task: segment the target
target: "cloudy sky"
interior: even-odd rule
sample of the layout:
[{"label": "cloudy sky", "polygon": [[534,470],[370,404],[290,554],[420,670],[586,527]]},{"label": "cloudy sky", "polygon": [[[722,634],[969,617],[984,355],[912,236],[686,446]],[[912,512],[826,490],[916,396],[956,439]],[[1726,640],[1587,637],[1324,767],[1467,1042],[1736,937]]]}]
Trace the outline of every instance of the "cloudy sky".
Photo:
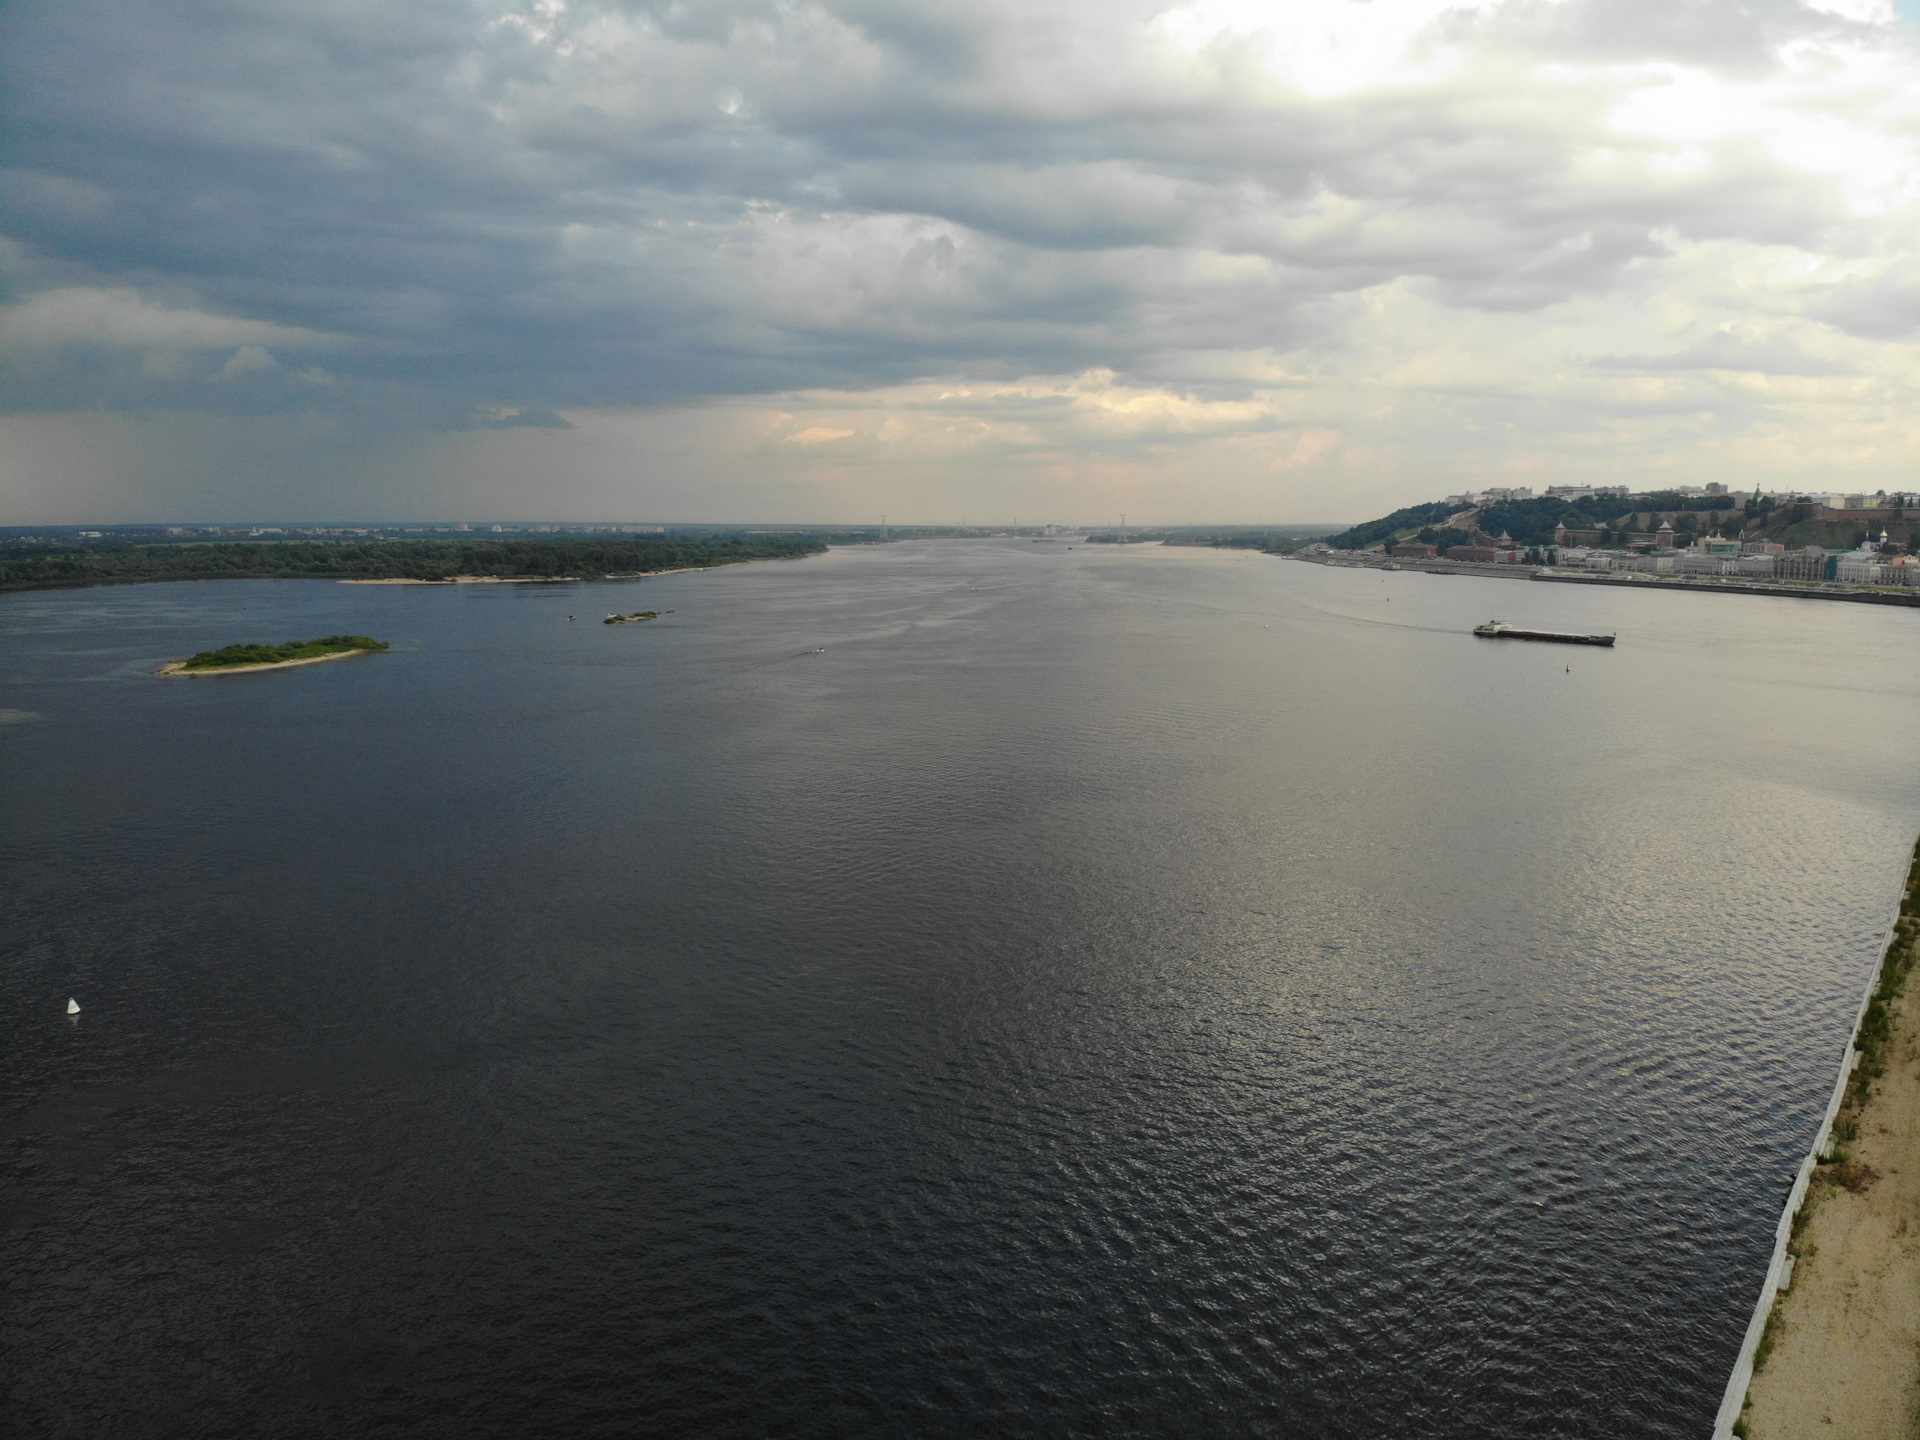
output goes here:
[{"label": "cloudy sky", "polygon": [[1920,31],[1887,0],[943,0],[604,0],[19,0],[0,40],[0,523],[268,518],[956,520],[1310,521],[1359,518],[1470,485],[1575,482],[1920,487]]}]

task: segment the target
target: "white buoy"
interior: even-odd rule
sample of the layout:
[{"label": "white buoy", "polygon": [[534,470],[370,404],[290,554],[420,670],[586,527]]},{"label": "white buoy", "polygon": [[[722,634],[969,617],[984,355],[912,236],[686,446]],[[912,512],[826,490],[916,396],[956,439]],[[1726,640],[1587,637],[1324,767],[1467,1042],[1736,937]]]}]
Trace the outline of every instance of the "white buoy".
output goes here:
[{"label": "white buoy", "polygon": [[67,1006],[67,1014],[71,1016],[79,1014],[81,1009],[76,999],[70,997]]}]

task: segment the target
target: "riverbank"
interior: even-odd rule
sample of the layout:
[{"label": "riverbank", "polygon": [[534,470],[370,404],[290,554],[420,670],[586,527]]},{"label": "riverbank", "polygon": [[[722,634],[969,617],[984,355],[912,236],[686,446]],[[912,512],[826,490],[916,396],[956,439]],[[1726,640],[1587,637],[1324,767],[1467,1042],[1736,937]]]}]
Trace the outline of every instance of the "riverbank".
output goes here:
[{"label": "riverbank", "polygon": [[1392,569],[1429,574],[1540,581],[1598,587],[1614,587],[1663,592],[1676,591],[1730,595],[1755,595],[1907,607],[1920,606],[1920,589],[1842,585],[1836,582],[1783,582],[1639,572],[1621,574],[1567,571],[1535,566],[1440,560],[1392,559],[1375,553],[1337,552],[1335,556],[1297,555],[1290,558],[1337,568]]},{"label": "riverbank", "polygon": [[431,585],[498,584],[538,584],[575,583],[585,579],[609,581],[656,578],[771,560],[805,558],[805,556],[771,556],[719,561],[710,565],[685,566],[660,570],[617,573],[588,577],[567,575],[506,577],[482,575],[464,575],[438,579],[402,578],[367,579],[342,579],[335,583],[351,585]]},{"label": "riverbank", "polygon": [[477,539],[472,537],[272,540],[143,543],[91,542],[55,547],[0,540],[0,592],[178,580],[280,578],[441,583],[542,583],[668,573],[754,559],[798,558],[827,551],[830,541],[819,535],[720,532],[701,536],[624,537],[575,535]]},{"label": "riverbank", "polygon": [[1920,1014],[1905,988],[1920,936],[1914,892],[1920,857],[1917,851],[1896,926],[1855,1042],[1857,1058],[1827,1144],[1791,1225],[1783,1284],[1759,1343],[1745,1409],[1731,1433],[1755,1440],[1796,1440],[1825,1433],[1857,1440],[1908,1440],[1920,1425]]},{"label": "riverbank", "polygon": [[517,584],[573,583],[582,577],[568,575],[554,576],[510,577],[479,575],[463,575],[439,579],[431,579],[404,577],[372,579],[343,579],[336,582],[347,585],[371,585],[375,586],[408,585]]},{"label": "riverbank", "polygon": [[1836,582],[1791,582],[1748,580],[1730,577],[1695,577],[1636,572],[1618,575],[1539,570],[1530,577],[1535,580],[1558,583],[1733,595],[1755,595],[1911,607],[1920,606],[1920,590],[1898,587],[1878,587],[1843,585]]},{"label": "riverbank", "polygon": [[1354,552],[1336,552],[1334,556],[1312,555],[1294,555],[1287,558],[1330,567],[1384,570],[1390,566],[1400,571],[1438,575],[1469,575],[1484,578],[1526,580],[1534,577],[1533,567],[1510,565],[1490,565],[1455,561],[1406,559],[1394,560],[1374,554],[1362,554]]},{"label": "riverbank", "polygon": [[267,663],[188,669],[185,661],[169,662],[156,671],[157,675],[173,677],[222,675],[280,669],[329,662],[377,652],[365,649],[346,649],[322,655]]}]

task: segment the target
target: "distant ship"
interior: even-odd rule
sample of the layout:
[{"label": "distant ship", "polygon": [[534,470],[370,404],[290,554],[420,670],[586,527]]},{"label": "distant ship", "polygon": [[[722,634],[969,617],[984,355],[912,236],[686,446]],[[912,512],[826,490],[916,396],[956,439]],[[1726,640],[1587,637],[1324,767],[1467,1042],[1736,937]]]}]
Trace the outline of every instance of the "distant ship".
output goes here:
[{"label": "distant ship", "polygon": [[1507,638],[1596,646],[1613,647],[1617,637],[1612,634],[1579,634],[1541,631],[1522,629],[1497,620],[1492,620],[1473,629],[1474,636],[1490,638]]}]

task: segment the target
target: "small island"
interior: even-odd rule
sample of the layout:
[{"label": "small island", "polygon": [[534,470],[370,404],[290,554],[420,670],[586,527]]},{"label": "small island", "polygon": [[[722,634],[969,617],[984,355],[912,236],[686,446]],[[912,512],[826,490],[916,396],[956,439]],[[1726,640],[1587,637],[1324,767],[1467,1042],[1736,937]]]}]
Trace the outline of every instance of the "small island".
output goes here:
[{"label": "small island", "polygon": [[655,618],[664,613],[674,613],[670,611],[664,612],[648,610],[625,615],[615,614],[610,614],[603,620],[603,624],[619,624],[645,622]]},{"label": "small island", "polygon": [[288,667],[348,658],[355,655],[388,649],[388,643],[357,635],[335,635],[307,641],[289,641],[280,645],[258,644],[234,644],[215,651],[200,652],[184,660],[167,663],[158,673],[162,675],[205,675]]}]

